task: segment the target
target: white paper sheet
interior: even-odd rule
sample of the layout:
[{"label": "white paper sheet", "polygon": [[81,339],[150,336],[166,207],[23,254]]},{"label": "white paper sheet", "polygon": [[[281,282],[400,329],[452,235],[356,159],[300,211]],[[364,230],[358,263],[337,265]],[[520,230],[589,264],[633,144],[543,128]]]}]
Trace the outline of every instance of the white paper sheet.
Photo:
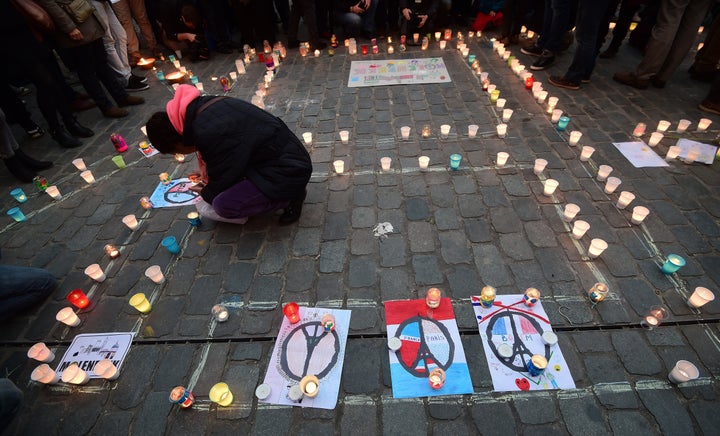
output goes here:
[{"label": "white paper sheet", "polygon": [[701,162],[707,164],[713,164],[718,147],[683,138],[678,140],[677,145],[680,149],[679,158],[684,159],[692,148],[699,152],[699,156],[696,160],[696,162]]},{"label": "white paper sheet", "polygon": [[653,150],[653,149],[643,142],[638,141],[636,142],[632,142],[612,143],[630,162],[635,168],[650,167],[665,167],[670,165]]}]

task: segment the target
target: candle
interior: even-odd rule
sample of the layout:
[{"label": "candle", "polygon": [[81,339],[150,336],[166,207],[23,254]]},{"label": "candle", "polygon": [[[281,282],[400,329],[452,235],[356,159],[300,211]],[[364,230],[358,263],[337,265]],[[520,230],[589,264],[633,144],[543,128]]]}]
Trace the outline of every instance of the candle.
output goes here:
[{"label": "candle", "polygon": [[646,124],[641,122],[639,122],[636,126],[633,131],[632,136],[636,137],[640,137],[645,134],[646,128]]},{"label": "candle", "polygon": [[368,45],[364,44],[362,44],[361,47],[361,53],[363,56],[368,54]]},{"label": "candle", "polygon": [[569,117],[563,115],[558,119],[557,128],[558,131],[565,131],[570,121]]},{"label": "candle", "polygon": [[582,137],[582,133],[578,131],[572,131],[570,134],[569,141],[569,145],[573,146],[577,145],[581,137]]},{"label": "candle", "polygon": [[192,211],[194,212],[189,212],[187,215],[187,219],[189,220],[189,224],[193,227],[197,227],[201,225],[201,220],[200,216],[198,212]]},{"label": "candle", "polygon": [[61,200],[62,196],[57,186],[53,185],[46,188],[45,192],[54,199],[57,200]]},{"label": "candle", "polygon": [[99,264],[95,263],[88,266],[84,269],[85,274],[94,280],[98,282],[102,282],[106,279],[106,275],[103,271]]},{"label": "candle", "polygon": [[609,291],[609,289],[607,285],[603,283],[595,283],[588,291],[588,296],[591,301],[595,304],[605,299]]},{"label": "candle", "polygon": [[657,132],[663,132],[663,133],[667,131],[671,123],[669,121],[665,120],[660,120],[662,121],[659,121],[657,126],[656,129]]},{"label": "candle", "polygon": [[333,163],[334,169],[336,173],[336,174],[341,175],[344,173],[344,161],[342,160],[335,160]]},{"label": "candle", "polygon": [[179,69],[181,65],[180,64],[179,60],[176,60],[172,61],[174,67],[178,69]]},{"label": "candle", "polygon": [[559,99],[556,97],[549,97],[548,99],[547,108],[547,112],[548,114],[552,114],[557,104]]},{"label": "candle", "polygon": [[265,383],[261,383],[263,384],[258,385],[255,391],[255,395],[260,401],[265,400],[269,397],[272,392],[272,389],[270,385]]},{"label": "candle", "polygon": [[640,224],[642,223],[649,213],[649,209],[645,207],[641,206],[635,206],[633,209],[632,213],[631,222],[634,224]]},{"label": "candle", "polygon": [[194,402],[194,396],[191,391],[186,388],[182,386],[178,386],[173,388],[169,396],[169,401],[174,404],[179,404],[181,408],[189,408]]},{"label": "candle", "polygon": [[109,380],[114,380],[118,378],[119,372],[117,368],[110,359],[102,359],[97,363],[93,369],[94,374],[104,379]]},{"label": "candle", "polygon": [[172,180],[171,176],[166,172],[162,172],[164,173],[160,173],[158,176],[163,185],[169,185]]},{"label": "candle", "polygon": [[503,110],[502,119],[503,123],[507,123],[510,120],[513,113],[513,110],[511,109],[505,109]]},{"label": "candle", "polygon": [[670,274],[674,273],[680,269],[681,267],[685,266],[686,262],[682,257],[676,254],[669,254],[665,262],[661,267],[661,271],[665,274]]},{"label": "candle", "polygon": [[596,179],[599,181],[605,181],[609,175],[613,170],[612,166],[606,165],[600,165],[598,171]]},{"label": "candle", "polygon": [[684,133],[691,124],[691,121],[686,119],[681,119],[678,124],[677,131],[679,133]]},{"label": "candle", "polygon": [[560,109],[555,109],[552,111],[551,122],[554,123],[558,123],[559,120],[562,115],[563,111]]},{"label": "candle", "polygon": [[314,375],[307,375],[301,379],[299,386],[304,395],[310,398],[316,397],[319,392],[319,382],[318,378]]},{"label": "candle", "polygon": [[442,51],[443,50],[446,48],[447,41],[445,40],[441,40],[439,43],[439,47]]},{"label": "candle", "polygon": [[479,126],[475,124],[472,124],[468,126],[468,137],[471,138],[475,138],[478,130],[479,128]]},{"label": "candle", "polygon": [[556,345],[558,341],[558,337],[557,336],[554,332],[550,331],[545,331],[541,336],[542,341],[545,345],[552,346]]},{"label": "candle", "polygon": [[387,48],[387,53],[389,54],[393,54],[394,52],[394,47],[391,45],[390,44]]},{"label": "candle", "polygon": [[622,182],[619,178],[610,176],[612,177],[608,177],[604,188],[604,192],[607,194],[611,194],[615,192],[615,191],[619,186]]},{"label": "candle", "polygon": [[641,322],[641,326],[648,330],[652,330],[656,327],[660,325],[663,319],[667,316],[667,312],[665,308],[660,306],[653,306],[648,313]]},{"label": "candle", "polygon": [[81,321],[79,317],[75,313],[71,307],[67,307],[60,310],[56,315],[56,320],[61,322],[71,327],[74,327],[79,325]]},{"label": "candle", "polygon": [[635,195],[632,193],[628,191],[621,191],[620,195],[616,204],[617,209],[624,209],[628,205],[635,199]]},{"label": "candle", "polygon": [[563,217],[566,222],[572,222],[580,211],[580,207],[578,205],[571,203],[565,204]]},{"label": "candle", "polygon": [[238,59],[235,61],[236,69],[238,74],[245,74],[246,72],[245,66],[243,61],[242,59]]},{"label": "candle", "polygon": [[668,375],[669,380],[674,383],[684,383],[699,378],[699,371],[697,367],[692,363],[686,360],[678,360],[676,364]]},{"label": "candle", "polygon": [[291,324],[294,324],[300,321],[299,307],[296,302],[291,302],[286,304],[283,308],[283,312]]},{"label": "candle", "polygon": [[500,90],[496,89],[493,89],[490,93],[490,101],[494,103],[497,101],[500,95]]},{"label": "candle", "polygon": [[552,196],[559,184],[560,183],[556,180],[552,179],[546,179],[544,182],[544,187],[543,194],[547,196]]},{"label": "candle", "polygon": [[227,383],[221,382],[212,386],[209,393],[209,397],[211,401],[221,406],[228,406],[232,403],[233,399],[233,395],[228,386]]},{"label": "candle", "polygon": [[383,157],[379,160],[381,161],[381,165],[382,171],[389,171],[391,168],[392,157]]},{"label": "candle", "polygon": [[543,172],[547,165],[548,161],[544,159],[539,158],[535,160],[533,170],[534,174],[539,175]]},{"label": "candle", "polygon": [[411,129],[409,126],[402,126],[400,130],[401,130],[401,136],[403,140],[408,140]]},{"label": "candle", "polygon": [[482,307],[488,308],[492,307],[496,296],[496,289],[491,286],[484,286],[481,291],[480,298]]},{"label": "candle", "polygon": [[489,84],[487,88],[488,95],[489,94],[496,90],[496,85],[492,84]]},{"label": "candle", "polygon": [[693,148],[687,152],[686,156],[684,160],[684,163],[688,164],[692,164],[699,156],[699,152],[698,150]]},{"label": "candle", "polygon": [[218,304],[217,304],[212,307],[211,312],[214,318],[217,322],[223,322],[227,321],[229,317],[229,313],[226,307],[222,305]]},{"label": "candle", "polygon": [[105,244],[104,249],[105,253],[112,259],[119,257],[120,253],[119,249],[115,246],[111,244]]},{"label": "candle", "polygon": [[712,122],[711,120],[706,118],[699,119],[697,131],[701,131],[700,132],[704,131],[709,127]]},{"label": "candle", "polygon": [[81,177],[89,184],[91,184],[95,182],[95,179],[93,175],[90,170],[86,170],[80,173]]},{"label": "candle", "polygon": [[289,400],[293,402],[297,402],[301,400],[302,399],[304,394],[302,390],[299,385],[294,385],[292,386],[291,386],[286,395]]},{"label": "candle", "polygon": [[88,373],[81,369],[76,363],[73,363],[64,370],[61,378],[63,382],[73,384],[81,385],[86,383],[89,381],[89,377]]},{"label": "candle", "polygon": [[161,245],[165,248],[172,254],[178,254],[180,251],[180,247],[178,243],[176,238],[173,236],[168,236],[164,238],[163,238],[161,242]]},{"label": "candle", "polygon": [[608,246],[607,242],[602,239],[598,238],[591,239],[591,242],[588,251],[588,256],[591,258],[597,258],[606,250]]},{"label": "candle", "polygon": [[165,79],[169,82],[173,84],[179,84],[183,82],[185,78],[185,74],[180,71],[175,71],[165,75]]},{"label": "candle", "polygon": [[696,287],[693,293],[688,300],[687,303],[690,307],[695,308],[699,308],[709,302],[713,301],[715,297],[712,291],[707,288],[703,287]]},{"label": "candle", "polygon": [[[320,51],[321,50],[317,49],[314,51],[314,55],[316,58],[320,56]],[[365,49],[363,54],[367,54]]]},{"label": "candle", "polygon": [[540,91],[538,94],[537,101],[540,105],[541,104],[545,101],[548,96],[548,91]]},{"label": "candle", "polygon": [[145,276],[150,279],[157,284],[162,284],[165,280],[164,275],[160,266],[158,265],[152,265],[145,270]]},{"label": "candle", "polygon": [[23,203],[27,201],[27,197],[23,190],[20,188],[14,188],[10,193],[14,198],[14,199],[20,203]]},{"label": "candle", "polygon": [[429,373],[428,381],[432,389],[437,390],[441,389],[444,385],[446,379],[446,375],[445,371],[440,368],[435,368]]},{"label": "candle", "polygon": [[335,318],[332,314],[328,313],[324,314],[321,320],[321,324],[326,332],[330,332],[335,330],[335,322],[336,324]]},{"label": "candle", "polygon": [[578,240],[582,238],[590,227],[589,223],[582,220],[578,220],[574,222],[572,230],[572,235],[574,239]]},{"label": "candle", "polygon": [[450,169],[455,171],[458,170],[462,159],[462,155],[455,153],[450,155]]},{"label": "candle", "polygon": [[498,152],[496,158],[496,165],[499,167],[503,167],[506,163],[510,155],[506,152]]},{"label": "candle", "polygon": [[451,130],[451,126],[447,124],[444,124],[440,126],[441,138],[446,139],[448,138],[450,130]]},{"label": "candle", "polygon": [[507,124],[503,123],[501,123],[496,126],[497,133],[499,138],[505,138],[507,133]]},{"label": "candle", "polygon": [[152,305],[143,293],[136,293],[129,299],[129,304],[140,312],[144,314],[148,313],[152,310]]},{"label": "candle", "polygon": [[499,109],[503,109],[505,105],[507,100],[503,98],[498,98],[496,102],[496,107]]},{"label": "candle", "polygon": [[524,83],[525,83],[525,88],[529,90],[531,90],[534,82],[534,78],[532,74],[527,74],[529,75],[526,75]]},{"label": "candle", "polygon": [[664,136],[662,133],[658,132],[653,132],[651,135],[649,141],[648,139],[648,144],[650,147],[654,147],[662,140]]},{"label": "candle", "polygon": [[68,302],[69,302],[79,309],[83,309],[87,307],[90,303],[88,298],[84,292],[80,289],[75,289],[68,294],[66,298]]},{"label": "candle", "polygon": [[544,356],[536,354],[532,356],[530,360],[526,364],[528,372],[531,376],[536,377],[541,375],[545,370],[547,366],[547,360]]},{"label": "candle", "polygon": [[665,159],[667,161],[673,160],[677,158],[681,150],[679,146],[669,146],[668,149]]},{"label": "candle", "polygon": [[60,376],[45,363],[40,365],[33,370],[31,374],[31,380],[41,383],[46,384],[56,384],[60,380]]},{"label": "candle", "polygon": [[587,146],[583,146],[581,151],[580,160],[583,161],[588,161],[591,157],[593,154],[595,150],[593,147]]},{"label": "candle", "polygon": [[535,288],[531,287],[526,289],[523,297],[523,301],[525,305],[531,307],[535,305],[539,301],[540,297],[540,291]]},{"label": "candle", "polygon": [[40,342],[35,344],[28,350],[27,355],[28,358],[36,360],[40,362],[50,362],[54,359],[55,355],[43,342]]},{"label": "candle", "polygon": [[343,144],[347,144],[349,140],[349,131],[345,130],[343,130],[339,132],[339,134],[341,141]]},{"label": "candle", "polygon": [[306,132],[302,134],[302,135],[304,142],[307,145],[311,145],[312,143],[312,133],[310,132]]},{"label": "candle", "polygon": [[129,229],[134,230],[139,226],[139,224],[134,214],[130,214],[122,218],[122,221]]},{"label": "candle", "polygon": [[497,352],[500,357],[504,359],[508,359],[512,357],[513,355],[513,347],[506,343],[502,343],[497,346]]},{"label": "candle", "polygon": [[83,159],[81,158],[77,158],[72,161],[73,165],[80,171],[84,171],[87,170],[86,166]]},{"label": "candle", "polygon": [[426,303],[429,308],[433,309],[439,307],[440,303],[441,303],[442,293],[438,288],[430,288],[426,294]]},{"label": "candle", "polygon": [[427,170],[429,164],[430,158],[427,156],[421,156],[419,157],[418,158],[418,164],[420,169],[423,170]]},{"label": "candle", "polygon": [[396,337],[392,337],[388,339],[388,344],[387,342],[388,347],[391,351],[396,352],[402,348],[402,342],[400,338]]}]

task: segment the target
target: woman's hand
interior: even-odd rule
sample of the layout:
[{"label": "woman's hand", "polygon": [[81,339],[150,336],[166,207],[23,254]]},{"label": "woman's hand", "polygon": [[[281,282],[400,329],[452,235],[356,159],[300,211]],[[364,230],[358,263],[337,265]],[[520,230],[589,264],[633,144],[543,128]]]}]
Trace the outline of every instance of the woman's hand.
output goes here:
[{"label": "woman's hand", "polygon": [[204,184],[200,183],[199,184],[193,185],[188,188],[189,190],[200,194],[204,186]]},{"label": "woman's hand", "polygon": [[78,28],[74,28],[69,34],[69,36],[72,40],[79,41],[83,40],[84,37],[81,32]]}]

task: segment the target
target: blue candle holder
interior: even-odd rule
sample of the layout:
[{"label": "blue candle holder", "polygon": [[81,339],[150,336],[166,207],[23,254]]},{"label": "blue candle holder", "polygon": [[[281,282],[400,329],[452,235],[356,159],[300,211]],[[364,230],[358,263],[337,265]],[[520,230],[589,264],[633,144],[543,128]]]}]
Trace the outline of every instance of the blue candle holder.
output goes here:
[{"label": "blue candle holder", "polygon": [[169,252],[173,254],[177,254],[180,252],[180,248],[175,237],[173,236],[168,236],[163,239],[162,242],[163,247],[165,247]]},{"label": "blue candle holder", "polygon": [[458,170],[462,159],[462,156],[459,154],[452,154],[450,157],[450,168],[455,171]]},{"label": "blue candle holder", "polygon": [[14,198],[14,199],[20,203],[22,203],[26,202],[28,198],[24,192],[21,188],[14,188],[10,193]]},{"label": "blue candle holder", "polygon": [[194,227],[197,227],[201,225],[201,221],[200,216],[198,212],[189,212],[187,216],[190,225]]},{"label": "blue candle holder", "polygon": [[156,74],[158,80],[163,81],[165,80],[165,76],[163,71],[159,70],[158,70]]},{"label": "blue candle holder", "polygon": [[558,121],[557,128],[558,131],[565,131],[570,121],[570,118],[566,116],[561,116]]},{"label": "blue candle holder", "polygon": [[674,273],[680,269],[681,267],[685,266],[686,262],[682,257],[676,254],[669,254],[664,264],[662,265],[661,270],[664,274],[670,274]]}]

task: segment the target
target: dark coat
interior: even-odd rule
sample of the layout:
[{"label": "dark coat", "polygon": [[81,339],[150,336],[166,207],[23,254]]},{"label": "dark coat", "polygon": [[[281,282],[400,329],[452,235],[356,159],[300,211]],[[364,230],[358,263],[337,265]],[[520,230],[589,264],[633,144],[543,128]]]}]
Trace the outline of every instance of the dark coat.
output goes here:
[{"label": "dark coat", "polygon": [[417,3],[413,0],[399,0],[399,10],[402,15],[402,10],[407,8],[412,10],[414,14],[419,15],[428,15],[434,17],[439,7],[439,0],[423,0],[419,3]]},{"label": "dark coat", "polygon": [[302,143],[289,129],[283,121],[269,113],[245,101],[232,98],[221,99],[210,105],[196,115],[199,109],[214,96],[196,98],[187,108],[183,136],[183,143],[197,148],[206,164],[209,182],[202,190],[201,195],[208,204],[219,194],[246,178],[252,181],[262,193],[272,200],[292,200],[302,195],[312,172],[312,164],[309,154]]},{"label": "dark coat", "polygon": [[[55,24],[56,30],[54,37],[59,46],[66,48],[75,47],[88,44],[104,36],[105,30],[101,20],[93,13],[87,20],[80,24],[76,24],[67,12],[63,9],[62,5],[69,4],[72,0],[37,0],[37,3],[47,11]],[[79,41],[72,40],[69,35],[75,28],[79,29],[83,36],[83,39]],[[91,5],[92,3],[88,0]]]}]

